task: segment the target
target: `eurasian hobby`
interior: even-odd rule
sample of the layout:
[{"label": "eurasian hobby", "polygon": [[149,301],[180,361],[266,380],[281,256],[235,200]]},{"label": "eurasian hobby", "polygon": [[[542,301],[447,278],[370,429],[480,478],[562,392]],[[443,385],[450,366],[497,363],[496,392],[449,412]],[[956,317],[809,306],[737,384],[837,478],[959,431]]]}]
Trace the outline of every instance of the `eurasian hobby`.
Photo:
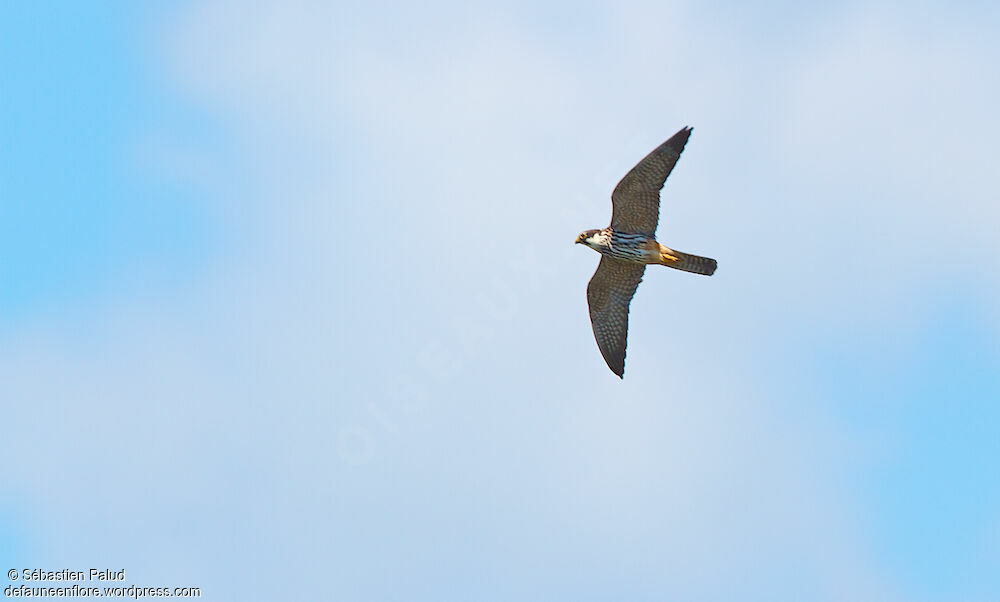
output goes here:
[{"label": "eurasian hobby", "polygon": [[591,320],[596,341],[609,368],[623,379],[628,322],[629,304],[643,276],[646,264],[656,264],[702,275],[713,275],[717,266],[716,260],[675,251],[657,242],[654,237],[659,215],[659,193],[681,154],[692,130],[686,126],[650,153],[629,171],[617,185],[612,194],[613,210],[610,227],[588,230],[577,236],[576,243],[581,243],[601,253],[600,264],[588,285],[587,294]]}]

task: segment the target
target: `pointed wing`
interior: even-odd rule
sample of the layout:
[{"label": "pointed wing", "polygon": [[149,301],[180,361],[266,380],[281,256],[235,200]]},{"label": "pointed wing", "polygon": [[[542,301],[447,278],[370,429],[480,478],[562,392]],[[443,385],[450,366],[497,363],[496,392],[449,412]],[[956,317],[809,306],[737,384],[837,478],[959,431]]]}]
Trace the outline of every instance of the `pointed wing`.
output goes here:
[{"label": "pointed wing", "polygon": [[595,338],[603,356],[610,369],[619,377],[623,378],[627,339],[629,304],[643,276],[645,265],[627,262],[605,256],[602,256],[599,266],[588,285],[587,294],[591,320]]},{"label": "pointed wing", "polygon": [[611,227],[617,230],[653,236],[657,227],[660,201],[659,193],[684,148],[692,129],[686,126],[650,153],[630,170],[617,185],[612,194],[613,208]]}]

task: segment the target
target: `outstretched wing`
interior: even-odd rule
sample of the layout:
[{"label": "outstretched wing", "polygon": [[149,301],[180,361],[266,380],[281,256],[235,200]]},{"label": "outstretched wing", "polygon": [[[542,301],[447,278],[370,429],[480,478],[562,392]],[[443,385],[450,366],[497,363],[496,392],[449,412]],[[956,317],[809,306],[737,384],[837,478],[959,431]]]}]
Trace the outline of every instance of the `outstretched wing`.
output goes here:
[{"label": "outstretched wing", "polygon": [[619,377],[623,378],[627,339],[629,304],[644,274],[645,266],[608,257],[603,255],[599,265],[588,285],[587,294],[591,320],[595,338],[603,356],[610,369]]},{"label": "outstretched wing", "polygon": [[630,170],[617,185],[612,194],[613,208],[611,227],[625,232],[646,234],[652,238],[657,227],[659,211],[659,193],[684,148],[692,129],[686,126],[650,153]]}]

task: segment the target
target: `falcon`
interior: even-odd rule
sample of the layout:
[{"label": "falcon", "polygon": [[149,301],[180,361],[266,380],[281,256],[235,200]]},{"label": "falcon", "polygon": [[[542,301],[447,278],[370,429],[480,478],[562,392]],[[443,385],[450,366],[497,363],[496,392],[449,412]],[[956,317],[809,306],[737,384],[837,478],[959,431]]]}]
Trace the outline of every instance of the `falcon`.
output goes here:
[{"label": "falcon", "polygon": [[598,268],[588,284],[587,295],[593,331],[599,348],[609,368],[623,379],[628,323],[629,305],[643,276],[646,264],[662,265],[688,272],[711,276],[716,270],[717,262],[713,259],[676,251],[656,241],[655,236],[659,215],[660,191],[680,156],[692,131],[691,127],[685,127],[651,152],[630,170],[617,185],[612,194],[613,210],[610,227],[583,231],[574,242],[590,247],[602,255]]}]

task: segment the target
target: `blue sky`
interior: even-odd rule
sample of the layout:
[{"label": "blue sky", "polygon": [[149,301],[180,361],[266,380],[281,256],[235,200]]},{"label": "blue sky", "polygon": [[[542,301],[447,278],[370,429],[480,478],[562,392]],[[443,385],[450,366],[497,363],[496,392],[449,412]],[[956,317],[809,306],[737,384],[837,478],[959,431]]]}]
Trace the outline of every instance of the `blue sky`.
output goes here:
[{"label": "blue sky", "polygon": [[172,96],[148,69],[148,54],[138,44],[155,11],[127,8],[126,3],[62,6],[40,3],[16,3],[4,7],[1,59],[3,63],[3,193],[3,288],[0,296],[6,328],[46,307],[85,302],[120,289],[130,270],[155,271],[155,278],[186,277],[210,251],[212,219],[198,201],[199,191],[178,181],[160,177],[135,155],[151,129],[172,129],[179,136],[205,141],[207,124],[195,108]]},{"label": "blue sky", "polygon": [[[9,4],[0,11],[0,386],[8,424],[0,449],[11,467],[0,487],[0,561],[17,568],[123,567],[137,586],[199,585],[207,599],[470,600],[995,600],[1000,593],[1000,431],[1000,291],[994,142],[1000,135],[998,9],[982,3],[831,3],[816,11],[796,4],[671,3],[346,5],[305,1],[254,4],[218,0],[177,4]],[[577,232],[607,223],[610,190],[631,164],[683,125],[695,126],[691,141],[665,189],[659,238],[677,249],[717,257],[721,268],[711,279],[651,269],[634,300],[625,381],[608,372],[589,332],[584,290],[598,257],[571,243]]]}]

